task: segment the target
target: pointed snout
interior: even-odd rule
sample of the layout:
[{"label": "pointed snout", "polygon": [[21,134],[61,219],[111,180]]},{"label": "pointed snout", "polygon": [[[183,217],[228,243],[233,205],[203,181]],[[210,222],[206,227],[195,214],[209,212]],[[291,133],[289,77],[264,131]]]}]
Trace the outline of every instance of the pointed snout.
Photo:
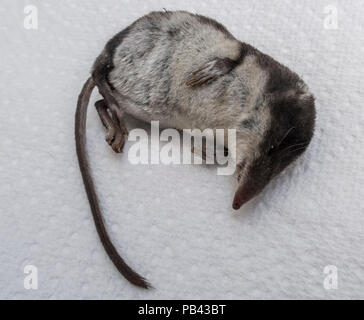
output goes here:
[{"label": "pointed snout", "polygon": [[253,185],[245,183],[245,184],[240,185],[235,194],[233,202],[233,208],[234,210],[238,210],[245,204],[255,197],[258,193],[258,191],[254,190]]},{"label": "pointed snout", "polygon": [[245,204],[251,200],[261,192],[269,182],[270,178],[268,176],[262,177],[261,174],[261,170],[254,171],[249,172],[246,177],[241,183],[238,188],[235,194],[233,202],[233,206],[232,206],[234,210],[238,210]]}]

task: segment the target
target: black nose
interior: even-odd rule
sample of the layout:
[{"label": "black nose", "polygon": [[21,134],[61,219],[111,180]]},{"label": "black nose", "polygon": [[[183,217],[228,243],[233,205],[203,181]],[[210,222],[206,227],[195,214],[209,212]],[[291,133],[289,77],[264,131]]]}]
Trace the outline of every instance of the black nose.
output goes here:
[{"label": "black nose", "polygon": [[238,203],[240,202],[234,201],[233,204],[233,209],[235,210],[239,210],[241,208],[242,204]]}]

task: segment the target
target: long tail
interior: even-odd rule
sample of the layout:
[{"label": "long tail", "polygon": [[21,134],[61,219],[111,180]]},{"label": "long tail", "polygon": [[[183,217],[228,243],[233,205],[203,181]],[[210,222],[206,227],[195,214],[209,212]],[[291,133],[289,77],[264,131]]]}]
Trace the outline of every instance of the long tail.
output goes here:
[{"label": "long tail", "polygon": [[150,284],[142,277],[129,267],[120,256],[111,241],[104,224],[101,211],[92,176],[90,171],[88,158],[86,150],[86,126],[87,110],[91,94],[95,86],[93,79],[89,78],[85,84],[80,95],[79,94],[75,122],[75,129],[76,147],[79,164],[84,184],[90,205],[93,217],[99,237],[108,255],[121,274],[129,281],[136,286],[147,289],[150,288]]}]

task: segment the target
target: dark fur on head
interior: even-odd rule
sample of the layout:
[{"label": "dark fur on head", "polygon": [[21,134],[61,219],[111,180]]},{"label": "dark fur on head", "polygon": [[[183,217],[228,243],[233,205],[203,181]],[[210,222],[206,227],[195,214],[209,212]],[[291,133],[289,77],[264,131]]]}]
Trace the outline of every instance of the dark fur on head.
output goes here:
[{"label": "dark fur on head", "polygon": [[267,98],[271,121],[270,126],[259,147],[260,156],[252,162],[248,169],[248,173],[244,182],[239,188],[235,197],[233,207],[238,209],[264,189],[271,179],[280,173],[289,165],[295,161],[307,148],[313,136],[316,116],[314,98],[311,94],[306,93],[300,89],[294,89],[284,92],[278,92],[271,94]]},{"label": "dark fur on head", "polygon": [[313,96],[299,91],[291,91],[282,95],[273,96],[270,106],[272,121],[272,126],[268,131],[261,148],[271,160],[272,166],[272,175],[275,176],[304,152],[308,146],[313,136],[315,120],[315,106]]}]

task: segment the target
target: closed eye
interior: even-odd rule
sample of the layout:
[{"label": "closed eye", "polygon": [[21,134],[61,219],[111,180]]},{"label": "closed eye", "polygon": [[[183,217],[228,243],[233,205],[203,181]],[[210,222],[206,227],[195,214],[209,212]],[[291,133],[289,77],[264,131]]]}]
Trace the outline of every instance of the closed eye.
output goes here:
[{"label": "closed eye", "polygon": [[296,127],[293,127],[289,129],[283,137],[277,144],[273,144],[271,145],[269,150],[268,151],[268,155],[272,155],[275,152],[281,149],[282,145],[284,148],[284,143],[286,139],[287,139],[289,135],[295,128]]},{"label": "closed eye", "polygon": [[276,147],[278,146],[272,145],[271,145],[270,149],[268,151],[268,156],[272,155],[278,148]]}]

